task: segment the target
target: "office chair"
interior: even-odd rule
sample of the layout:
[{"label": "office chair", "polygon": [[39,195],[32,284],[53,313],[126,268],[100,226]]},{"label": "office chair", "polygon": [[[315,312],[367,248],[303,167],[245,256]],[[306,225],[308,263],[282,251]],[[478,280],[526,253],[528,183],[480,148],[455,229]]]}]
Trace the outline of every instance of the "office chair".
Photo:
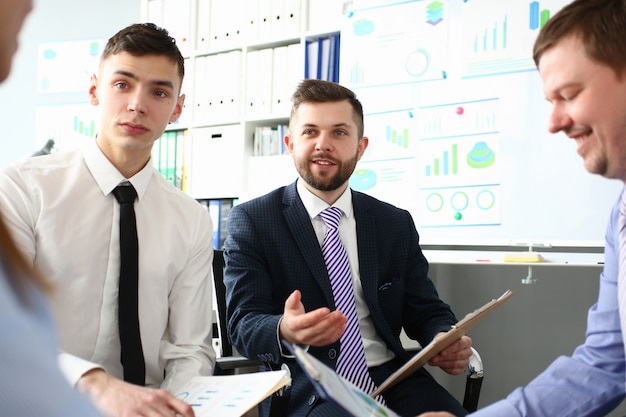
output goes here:
[{"label": "office chair", "polygon": [[31,156],[36,156],[47,155],[51,153],[54,146],[55,142],[53,139],[49,139],[44,146],[40,149],[34,152]]},{"label": "office chair", "polygon": [[472,347],[473,354],[470,359],[470,363],[468,367],[468,373],[466,381],[463,403],[462,404],[465,409],[470,412],[473,412],[477,410],[479,397],[484,375],[483,363],[481,358],[477,351]]},{"label": "office chair", "polygon": [[[217,306],[217,322],[214,326],[214,335],[219,335],[221,355],[217,360],[215,374],[232,374],[238,368],[262,367],[264,365],[268,370],[272,367],[260,360],[251,359],[233,354],[234,350],[227,336],[226,311],[226,293],[223,281],[225,264],[223,250],[214,250],[213,267],[214,283]],[[481,358],[476,350],[472,347],[473,355],[470,359],[463,402],[463,407],[470,412],[476,411],[484,375],[483,364]],[[288,403],[288,397],[283,396],[279,393],[272,396],[270,408],[270,417],[286,416],[286,407]]]},{"label": "office chair", "polygon": [[[484,371],[482,359],[474,347],[471,348],[473,354],[470,358],[470,362],[467,369],[468,373],[466,379],[464,394],[462,405],[468,412],[473,412],[477,410],[480,393],[484,376]],[[414,355],[418,353],[422,348],[411,348],[406,349],[409,354]]]},{"label": "office chair", "polygon": [[234,351],[227,334],[226,307],[226,290],[223,282],[225,262],[223,254],[223,250],[214,250],[213,265],[213,270],[214,288],[217,307],[217,323],[213,323],[213,335],[218,337],[219,343],[219,349],[215,373],[219,375],[233,374],[236,369],[244,368],[257,367],[263,365],[263,361],[251,359],[238,355],[233,355]]},{"label": "office chair", "polygon": [[[233,374],[238,369],[247,368],[246,371],[262,371],[266,369],[273,369],[269,364],[257,359],[252,359],[239,355],[234,349],[228,337],[227,329],[226,308],[226,290],[223,282],[225,263],[223,250],[214,250],[213,265],[214,288],[217,307],[217,322],[213,326],[213,336],[217,335],[219,340],[219,356],[216,360],[215,375],[224,375]],[[269,417],[286,417],[289,398],[287,393],[289,389],[283,389],[271,395],[269,406]]]}]

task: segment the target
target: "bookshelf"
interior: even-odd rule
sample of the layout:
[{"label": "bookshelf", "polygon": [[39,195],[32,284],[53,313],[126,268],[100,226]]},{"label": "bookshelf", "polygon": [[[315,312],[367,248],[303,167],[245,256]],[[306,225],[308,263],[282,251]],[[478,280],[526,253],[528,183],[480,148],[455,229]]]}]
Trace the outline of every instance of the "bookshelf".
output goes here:
[{"label": "bookshelf", "polygon": [[329,0],[141,0],[141,20],[152,22],[167,29],[176,40],[186,61],[182,93],[186,95],[184,110],[180,120],[168,127],[167,131],[184,131],[185,135],[177,135],[185,141],[176,149],[183,154],[181,167],[174,168],[183,176],[180,186],[188,195],[200,200],[217,199],[249,199],[295,179],[297,175],[289,157],[283,154],[261,155],[255,154],[254,133],[263,126],[275,127],[288,124],[291,94],[298,82],[311,70],[307,58],[312,46],[327,47],[330,39],[338,38],[346,1]]}]

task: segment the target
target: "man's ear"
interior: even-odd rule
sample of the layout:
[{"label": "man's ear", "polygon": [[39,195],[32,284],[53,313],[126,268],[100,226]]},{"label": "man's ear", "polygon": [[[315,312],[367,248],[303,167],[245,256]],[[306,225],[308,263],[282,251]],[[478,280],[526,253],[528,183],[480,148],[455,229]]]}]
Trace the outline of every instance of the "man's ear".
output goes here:
[{"label": "man's ear", "polygon": [[89,94],[89,98],[90,104],[94,105],[98,105],[99,103],[97,95],[97,86],[98,80],[96,74],[92,74],[91,77],[90,81]]},{"label": "man's ear", "polygon": [[286,148],[291,154],[293,151],[293,140],[290,134],[286,134],[283,139]]},{"label": "man's ear", "polygon": [[359,140],[358,147],[358,159],[359,161],[367,148],[369,143],[369,141],[368,137],[363,137]]},{"label": "man's ear", "polygon": [[186,97],[184,93],[177,99],[177,103],[171,116],[170,115],[169,123],[173,123],[177,121],[181,115],[183,109],[185,97]]}]

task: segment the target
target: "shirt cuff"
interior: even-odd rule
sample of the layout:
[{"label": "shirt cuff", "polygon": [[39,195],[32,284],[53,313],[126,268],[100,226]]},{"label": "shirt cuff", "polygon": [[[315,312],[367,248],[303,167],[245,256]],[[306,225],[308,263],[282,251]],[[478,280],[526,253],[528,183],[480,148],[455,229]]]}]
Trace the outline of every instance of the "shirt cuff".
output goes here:
[{"label": "shirt cuff", "polygon": [[58,365],[61,371],[70,385],[75,386],[82,376],[89,371],[95,369],[102,369],[106,371],[104,367],[67,353],[61,352],[58,356]]},{"label": "shirt cuff", "polygon": [[509,417],[521,416],[519,412],[508,400],[502,400],[480,409],[475,412],[468,415],[467,417],[487,417],[494,416],[492,417],[511,416]]},{"label": "shirt cuff", "polygon": [[[293,359],[296,357],[295,356],[288,352],[286,354],[283,350],[283,347],[282,342],[280,336],[280,324],[283,318],[282,315],[278,322],[276,330],[277,341],[279,348],[280,353],[283,358]],[[303,345],[299,344],[297,345],[305,351],[308,351],[310,346],[311,345]]]}]

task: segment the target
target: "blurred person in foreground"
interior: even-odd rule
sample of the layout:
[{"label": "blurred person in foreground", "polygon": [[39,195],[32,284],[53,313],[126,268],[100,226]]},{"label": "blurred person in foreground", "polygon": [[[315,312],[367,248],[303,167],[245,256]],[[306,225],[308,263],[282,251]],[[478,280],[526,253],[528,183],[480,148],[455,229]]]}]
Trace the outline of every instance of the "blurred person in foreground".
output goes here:
[{"label": "blurred person in foreground", "polygon": [[[57,365],[57,340],[53,322],[46,298],[47,293],[54,291],[49,282],[33,269],[16,247],[2,218],[0,218],[0,400],[3,415],[18,417],[47,416],[70,417],[97,417],[97,413],[88,400],[81,395],[68,384]],[[21,0],[0,0],[0,82],[4,82],[10,73],[13,56],[17,49],[18,36],[23,23],[33,6],[31,1]]]}]

